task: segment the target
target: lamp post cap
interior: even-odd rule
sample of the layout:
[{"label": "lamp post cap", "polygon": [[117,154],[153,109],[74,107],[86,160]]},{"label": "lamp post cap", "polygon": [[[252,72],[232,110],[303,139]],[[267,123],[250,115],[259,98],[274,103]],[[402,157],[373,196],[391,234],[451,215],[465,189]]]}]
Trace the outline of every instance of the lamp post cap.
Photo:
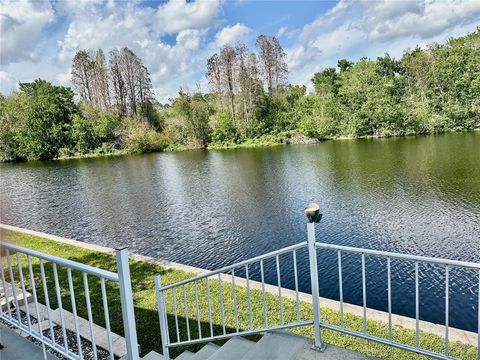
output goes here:
[{"label": "lamp post cap", "polygon": [[322,215],[320,211],[320,207],[318,204],[314,203],[309,203],[305,208],[305,213],[309,222],[311,223],[315,222],[316,223],[320,222]]}]

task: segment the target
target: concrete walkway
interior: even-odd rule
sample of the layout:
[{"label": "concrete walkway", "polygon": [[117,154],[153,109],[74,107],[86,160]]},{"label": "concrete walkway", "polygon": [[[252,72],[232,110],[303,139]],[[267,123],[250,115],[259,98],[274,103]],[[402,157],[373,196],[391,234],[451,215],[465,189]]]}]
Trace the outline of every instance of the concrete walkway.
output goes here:
[{"label": "concrete walkway", "polygon": [[[5,347],[0,350],[0,360],[43,360],[43,352],[41,347],[36,345],[6,326],[0,324],[0,343]],[[47,352],[47,360],[57,360],[57,358]]]}]

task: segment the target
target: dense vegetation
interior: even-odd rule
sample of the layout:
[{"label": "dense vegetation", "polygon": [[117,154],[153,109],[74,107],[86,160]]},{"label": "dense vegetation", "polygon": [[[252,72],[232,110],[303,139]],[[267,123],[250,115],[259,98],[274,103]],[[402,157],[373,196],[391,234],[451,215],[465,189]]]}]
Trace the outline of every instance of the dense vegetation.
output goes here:
[{"label": "dense vegetation", "polygon": [[243,144],[291,143],[345,137],[380,136],[397,136],[413,134],[425,134],[474,129],[480,126],[480,28],[474,33],[439,44],[406,51],[398,61],[387,54],[375,60],[364,58],[355,63],[343,59],[338,61],[337,68],[328,68],[313,75],[314,93],[306,95],[306,86],[287,84],[288,71],[284,51],[276,38],[262,35],[257,38],[255,53],[240,43],[235,46],[226,45],[208,60],[206,73],[211,89],[210,93],[180,91],[179,95],[168,104],[160,104],[154,99],[149,72],[138,57],[128,48],[110,51],[108,62],[102,50],[94,52],[79,51],[72,62],[72,81],[79,98],[68,88],[53,85],[43,80],[19,84],[19,90],[6,97],[0,95],[0,161],[41,160],[92,153],[141,152],[188,148],[237,146]]}]

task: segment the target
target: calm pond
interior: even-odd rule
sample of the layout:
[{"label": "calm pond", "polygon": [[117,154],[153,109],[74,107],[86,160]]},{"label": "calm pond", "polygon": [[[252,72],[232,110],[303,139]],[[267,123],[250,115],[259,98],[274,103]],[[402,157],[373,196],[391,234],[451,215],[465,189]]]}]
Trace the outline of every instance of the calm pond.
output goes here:
[{"label": "calm pond", "polygon": [[[317,226],[317,240],[337,244],[476,262],[480,262],[480,132],[421,137],[328,141],[320,144],[216,151],[192,151],[103,158],[1,165],[1,222],[111,247],[129,246],[134,252],[209,269],[213,269],[306,240],[306,220],[303,213],[304,205],[313,200],[320,204],[324,214],[321,224]],[[476,331],[478,299],[478,273],[452,269],[451,274],[450,324],[454,326]],[[420,318],[439,323],[444,323],[445,267],[420,265]],[[415,317],[414,264],[402,266],[393,261],[393,312]],[[367,306],[380,309],[387,308],[386,262],[367,257]],[[360,256],[347,255],[343,258],[345,302],[362,304]],[[336,253],[323,252],[319,255],[321,296],[338,298]],[[300,290],[310,291],[306,253],[299,258]],[[282,285],[292,288],[292,260],[282,257]],[[266,264],[268,282],[276,284],[275,262]],[[259,271],[252,269],[255,278]]]}]

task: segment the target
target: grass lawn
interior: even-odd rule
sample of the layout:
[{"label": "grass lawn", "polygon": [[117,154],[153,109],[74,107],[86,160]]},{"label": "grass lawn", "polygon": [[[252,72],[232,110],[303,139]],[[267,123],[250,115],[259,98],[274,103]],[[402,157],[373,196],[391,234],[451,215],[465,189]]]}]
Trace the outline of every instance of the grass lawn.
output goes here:
[{"label": "grass lawn", "polygon": [[[161,273],[163,286],[194,276],[185,272],[170,270],[151,264],[130,260],[137,332],[142,356],[154,349],[161,354],[160,335],[155,293],[154,274]],[[43,252],[116,272],[116,261],[114,256],[56,242],[52,240],[8,230],[0,229],[0,239]],[[332,331],[324,330],[323,334],[325,342],[383,359],[417,359],[426,358],[414,354]],[[112,331],[123,334],[118,285],[107,282],[107,289]],[[99,279],[89,276],[89,283],[94,322],[104,326],[104,317]],[[210,284],[213,330],[216,335],[223,332],[221,318],[219,295],[218,282],[211,278]],[[233,288],[229,283],[223,282],[223,290],[227,333],[235,332],[236,324],[233,308]],[[198,284],[200,319],[200,326],[203,336],[207,336],[211,333],[208,318],[205,281]],[[236,287],[236,301],[239,311],[238,323],[240,329],[249,329],[249,323],[246,288]],[[87,318],[82,279],[80,273],[72,271],[78,313],[82,318]],[[198,333],[193,285],[187,285],[187,294],[189,325],[193,340]],[[261,327],[263,323],[262,291],[251,290],[251,295],[254,327]],[[462,359],[477,359],[477,348],[459,343],[450,343],[450,355]],[[420,336],[421,347],[438,352],[444,352],[444,338],[422,332]],[[279,324],[279,300],[277,296],[267,293],[266,297],[269,325]],[[177,288],[176,297],[177,309],[181,340],[186,340],[186,329],[185,310],[183,306],[183,292]],[[71,310],[71,305],[66,270],[59,267],[60,284],[64,309]],[[393,327],[394,340],[415,346],[415,332],[399,327]],[[385,323],[369,320],[367,328],[369,334],[387,338],[389,329]],[[166,293],[170,338],[176,341],[176,332],[173,312],[172,291]],[[52,265],[45,263],[51,307],[55,308],[57,304],[54,287]],[[293,300],[283,299],[285,323],[296,321],[296,304]],[[363,321],[361,317],[345,314],[345,326],[353,330],[363,331]],[[34,274],[39,301],[45,304],[40,278],[40,268],[37,260],[32,259]],[[322,308],[322,319],[333,324],[339,324],[340,312]],[[312,305],[305,303],[300,303],[301,320],[308,320],[312,318]],[[195,346],[171,349],[171,354],[173,358],[185,350],[196,351],[204,345],[200,344]],[[298,334],[313,337],[313,326],[290,330]],[[16,265],[15,256],[12,256],[12,266]],[[28,276],[28,271],[24,270],[24,276]],[[21,263],[26,264],[25,258]]]}]

